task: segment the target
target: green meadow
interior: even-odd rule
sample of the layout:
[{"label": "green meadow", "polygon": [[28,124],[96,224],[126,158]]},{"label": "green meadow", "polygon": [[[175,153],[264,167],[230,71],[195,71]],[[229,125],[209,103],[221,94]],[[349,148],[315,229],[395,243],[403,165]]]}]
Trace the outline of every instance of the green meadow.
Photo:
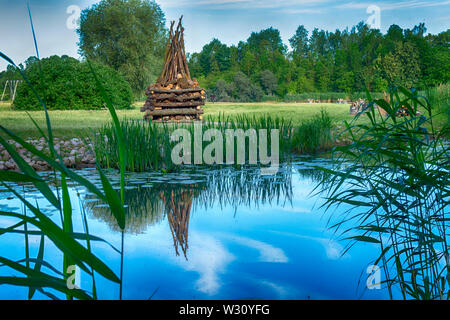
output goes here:
[{"label": "green meadow", "polygon": [[[345,104],[319,104],[297,103],[209,103],[204,107],[205,113],[204,118],[210,116],[216,119],[221,114],[225,114],[225,116],[231,116],[245,114],[251,116],[263,116],[278,117],[292,121],[293,125],[299,124],[312,118],[316,115],[320,114],[321,110],[326,110],[335,124],[344,120],[350,121],[352,117],[349,113],[349,105]],[[105,110],[95,110],[49,111],[55,136],[63,138],[81,136],[92,130],[100,128],[111,121],[109,111]],[[10,103],[0,102],[0,123],[5,127],[13,131],[23,137],[34,137],[38,136],[38,131],[33,125],[28,115],[35,119],[40,126],[45,127],[45,115],[43,111],[31,111],[29,112],[13,110]],[[144,102],[139,102],[134,104],[133,109],[123,110],[117,110],[117,114],[121,120],[139,120],[143,119],[143,114],[139,111]]]}]

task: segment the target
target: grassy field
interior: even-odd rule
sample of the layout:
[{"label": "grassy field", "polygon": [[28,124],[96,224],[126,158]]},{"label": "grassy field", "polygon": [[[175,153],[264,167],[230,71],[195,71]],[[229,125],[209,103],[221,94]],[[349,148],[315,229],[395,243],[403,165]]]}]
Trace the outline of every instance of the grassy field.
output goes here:
[{"label": "grassy field", "polygon": [[[349,104],[338,104],[324,103],[320,104],[298,103],[271,103],[209,103],[204,107],[205,113],[204,117],[211,116],[214,118],[218,117],[220,113],[231,116],[244,113],[250,115],[269,115],[273,117],[278,116],[292,121],[294,125],[299,124],[304,121],[310,119],[324,109],[328,112],[335,126],[340,125],[344,120],[351,121],[353,117],[349,113]],[[55,136],[67,138],[72,137],[85,136],[93,130],[111,121],[109,112],[105,110],[93,111],[77,110],[75,111],[51,111],[50,116]],[[34,127],[26,112],[12,110],[10,103],[0,102],[0,124],[13,131],[25,138],[38,136],[38,132]],[[138,120],[142,119],[144,114],[139,111],[144,102],[138,102],[129,110],[117,110],[118,115],[121,119]],[[43,111],[33,111],[28,113],[45,129],[45,117]],[[448,116],[443,114],[436,118],[438,127],[441,127],[448,122]],[[365,121],[363,116],[360,121]]]},{"label": "grassy field", "polygon": [[214,103],[212,104],[208,104],[205,108],[205,116],[217,117],[221,112],[231,116],[235,114],[240,114],[245,113],[249,115],[269,115],[273,117],[277,116],[291,120],[294,124],[298,124],[313,117],[314,115],[319,114],[322,108],[327,110],[332,119],[339,122],[353,119],[349,112],[350,105],[344,104],[330,104],[324,103],[320,104],[298,103]]},{"label": "grassy field", "polygon": [[[252,115],[266,115],[277,116],[292,120],[296,124],[308,119],[312,118],[315,114],[319,114],[322,108],[326,109],[334,120],[341,121],[345,119],[350,121],[353,117],[349,115],[349,105],[331,104],[312,104],[290,103],[215,103],[205,105],[205,117],[209,116],[218,117],[220,113],[225,113],[225,115],[235,115],[244,113]],[[92,111],[76,110],[78,111],[51,111],[50,115],[53,130],[56,136],[63,137],[85,136],[89,132],[97,128],[110,121],[110,116],[108,110]],[[38,136],[38,132],[34,127],[26,112],[12,110],[9,103],[0,102],[0,124],[25,138]],[[125,119],[142,119],[144,114],[139,111],[143,103],[135,103],[133,110],[118,110],[117,112],[120,118]],[[34,111],[28,113],[45,129],[45,116],[43,111]]]}]

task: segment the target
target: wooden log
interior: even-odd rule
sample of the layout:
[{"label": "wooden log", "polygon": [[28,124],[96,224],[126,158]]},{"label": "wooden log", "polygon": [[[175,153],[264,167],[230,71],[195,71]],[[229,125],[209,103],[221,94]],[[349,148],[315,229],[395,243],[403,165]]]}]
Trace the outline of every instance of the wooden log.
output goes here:
[{"label": "wooden log", "polygon": [[163,116],[161,117],[168,116],[187,115],[197,115],[204,114],[204,110],[188,109],[190,108],[186,109],[182,108],[184,109],[172,109],[158,110],[150,111],[150,115],[153,116]]},{"label": "wooden log", "polygon": [[185,102],[168,102],[170,103],[164,102],[158,102],[152,103],[152,106],[156,108],[154,109],[161,108],[171,108],[190,107],[194,107],[201,106],[205,105],[205,101],[189,101]]},{"label": "wooden log", "polygon": [[201,106],[205,105],[205,101],[204,99],[200,99],[192,100],[194,99],[183,101],[178,100],[172,102],[170,101],[160,101],[152,100],[148,99],[145,103],[143,107],[140,108],[141,112],[143,112],[147,110],[156,110],[164,108],[169,108],[190,107],[196,107],[197,109],[201,109]]},{"label": "wooden log", "polygon": [[169,94],[154,94],[148,97],[147,101],[149,102],[158,101],[162,101],[166,100],[182,102],[185,101],[194,100],[205,99],[206,97],[201,95],[199,92],[194,92],[196,93],[193,93],[177,95],[173,93]]},{"label": "wooden log", "polygon": [[170,89],[172,90],[164,89],[155,89],[157,88],[149,90],[151,94],[158,93],[171,93],[180,94],[198,92],[205,93],[204,89],[200,88],[181,89],[175,90],[177,89]]}]

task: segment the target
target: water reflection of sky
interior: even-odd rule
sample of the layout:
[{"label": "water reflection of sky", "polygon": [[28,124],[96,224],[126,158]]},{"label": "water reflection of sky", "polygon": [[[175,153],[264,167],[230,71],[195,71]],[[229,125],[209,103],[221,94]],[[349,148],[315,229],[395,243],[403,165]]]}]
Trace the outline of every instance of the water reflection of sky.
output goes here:
[{"label": "water reflection of sky", "polygon": [[[174,190],[181,190],[172,177],[146,175],[133,177],[134,184],[151,190],[147,193],[132,193],[135,188],[129,188],[130,210],[138,211],[129,220],[140,227],[125,234],[124,277],[124,299],[147,299],[154,293],[153,299],[357,299],[361,298],[370,299],[387,299],[387,293],[382,290],[364,290],[366,268],[376,258],[378,251],[375,245],[358,245],[342,258],[343,245],[326,227],[327,218],[318,199],[310,194],[315,183],[314,171],[304,173],[306,163],[298,162],[280,179],[278,190],[255,181],[255,190],[242,189],[248,182],[247,177],[239,177],[242,187],[237,180],[214,191],[208,183],[207,176],[216,186],[218,177],[226,175],[220,171],[213,180],[210,172],[198,172],[193,176],[183,176],[195,186],[192,192],[187,182],[179,195],[183,199],[173,198]],[[86,210],[90,232],[104,239],[116,248],[120,248],[121,235],[110,222],[104,207],[83,190],[71,189],[74,210],[74,227],[76,231],[83,232],[81,209]],[[174,208],[189,209],[187,231],[182,240],[187,244],[186,255],[180,250],[178,257],[175,253],[173,233],[177,219],[169,223],[170,201],[184,204]],[[0,236],[1,255],[13,259],[24,259],[24,235],[8,235]],[[120,255],[104,243],[96,242],[93,247],[96,254],[101,258],[118,274],[120,269]],[[118,299],[120,287],[96,276],[99,297],[103,299]],[[0,299],[17,299],[26,298],[26,289],[2,285],[0,289]],[[16,199],[8,200],[8,193],[0,192],[0,210],[20,211],[21,206]],[[61,270],[62,258],[47,240],[46,260]],[[40,236],[32,236],[30,244],[32,255],[36,256],[40,241]],[[81,286],[90,290],[92,281],[87,275],[81,274]],[[0,227],[11,226],[15,221],[0,217]],[[14,274],[3,266],[0,270],[1,277]],[[59,213],[47,211],[55,221],[59,221]],[[49,205],[41,199],[36,199],[42,209]],[[159,217],[155,217],[154,212],[166,211]],[[275,198],[267,198],[267,193],[277,194]],[[250,202],[235,197],[252,198]],[[28,194],[29,200],[33,199],[33,194]],[[268,188],[265,192],[256,188]],[[81,202],[77,195],[78,191],[81,195]],[[229,201],[218,201],[224,197]]]}]

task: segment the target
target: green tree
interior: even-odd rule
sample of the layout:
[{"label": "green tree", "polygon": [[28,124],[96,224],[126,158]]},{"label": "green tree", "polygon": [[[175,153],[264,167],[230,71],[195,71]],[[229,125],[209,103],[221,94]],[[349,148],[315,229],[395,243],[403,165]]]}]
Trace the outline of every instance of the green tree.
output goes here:
[{"label": "green tree", "polygon": [[308,32],[304,26],[300,25],[297,29],[295,35],[291,38],[289,40],[291,46],[293,50],[293,54],[294,58],[299,57],[306,57],[309,51],[308,36]]},{"label": "green tree", "polygon": [[233,83],[228,83],[223,79],[219,79],[216,83],[214,87],[209,93],[209,100],[215,102],[229,102],[233,101],[232,95],[235,88]]},{"label": "green tree", "polygon": [[[98,89],[94,78],[90,68],[87,62],[81,62],[71,57],[65,56],[51,56],[51,57],[43,59],[38,64],[38,60],[33,58],[27,60],[26,67],[24,71],[27,77],[42,98],[43,97],[48,108],[54,110],[101,109],[105,107],[101,93]],[[117,109],[131,108],[133,98],[130,86],[118,72],[107,66],[93,62],[92,66],[100,81],[104,84],[106,91]],[[42,106],[34,94],[30,86],[22,85],[18,87],[17,94],[14,104],[14,108],[20,110],[41,110]]]},{"label": "green tree", "polygon": [[80,28],[78,29],[80,53],[83,57],[105,64],[120,72],[130,84],[135,94],[140,95],[146,87],[157,78],[162,67],[164,51],[167,37],[164,14],[158,5],[154,1],[144,0],[103,0],[91,7],[82,11],[80,21]]},{"label": "green tree", "polygon": [[[448,30],[437,35],[429,34],[425,36],[426,28],[423,23],[405,31],[397,25],[390,26],[386,34],[368,27],[363,21],[350,29],[338,30],[331,32],[315,28],[308,39],[308,32],[304,26],[299,26],[293,36],[289,40],[293,51],[288,52],[277,29],[271,28],[252,33],[246,41],[240,41],[237,46],[229,47],[215,39],[203,48],[202,52],[190,55],[189,63],[192,67],[191,71],[206,88],[216,90],[215,86],[219,79],[223,79],[228,83],[244,83],[241,76],[235,81],[236,73],[241,71],[252,84],[258,84],[268,93],[273,92],[266,83],[275,83],[273,76],[277,79],[275,93],[280,96],[288,94],[323,92],[330,91],[357,93],[368,89],[376,92],[385,91],[390,84],[399,85],[421,89],[450,81],[450,35]],[[242,89],[242,99],[235,86],[233,97],[235,100],[249,100],[249,93]]]},{"label": "green tree", "polygon": [[278,80],[274,74],[269,70],[264,70],[260,75],[261,86],[265,92],[266,94],[271,95],[275,92],[278,86]]},{"label": "green tree", "polygon": [[408,42],[402,43],[401,42],[396,44],[395,50],[384,58],[383,69],[385,77],[389,83],[398,86],[404,86],[409,88],[416,87],[420,79],[421,73],[419,62],[419,54],[417,49],[413,44]]},{"label": "green tree", "polygon": [[251,82],[249,78],[243,73],[239,71],[235,74],[233,84],[235,89],[234,94],[239,100],[245,102],[260,101],[263,95],[263,93],[260,87]]}]

